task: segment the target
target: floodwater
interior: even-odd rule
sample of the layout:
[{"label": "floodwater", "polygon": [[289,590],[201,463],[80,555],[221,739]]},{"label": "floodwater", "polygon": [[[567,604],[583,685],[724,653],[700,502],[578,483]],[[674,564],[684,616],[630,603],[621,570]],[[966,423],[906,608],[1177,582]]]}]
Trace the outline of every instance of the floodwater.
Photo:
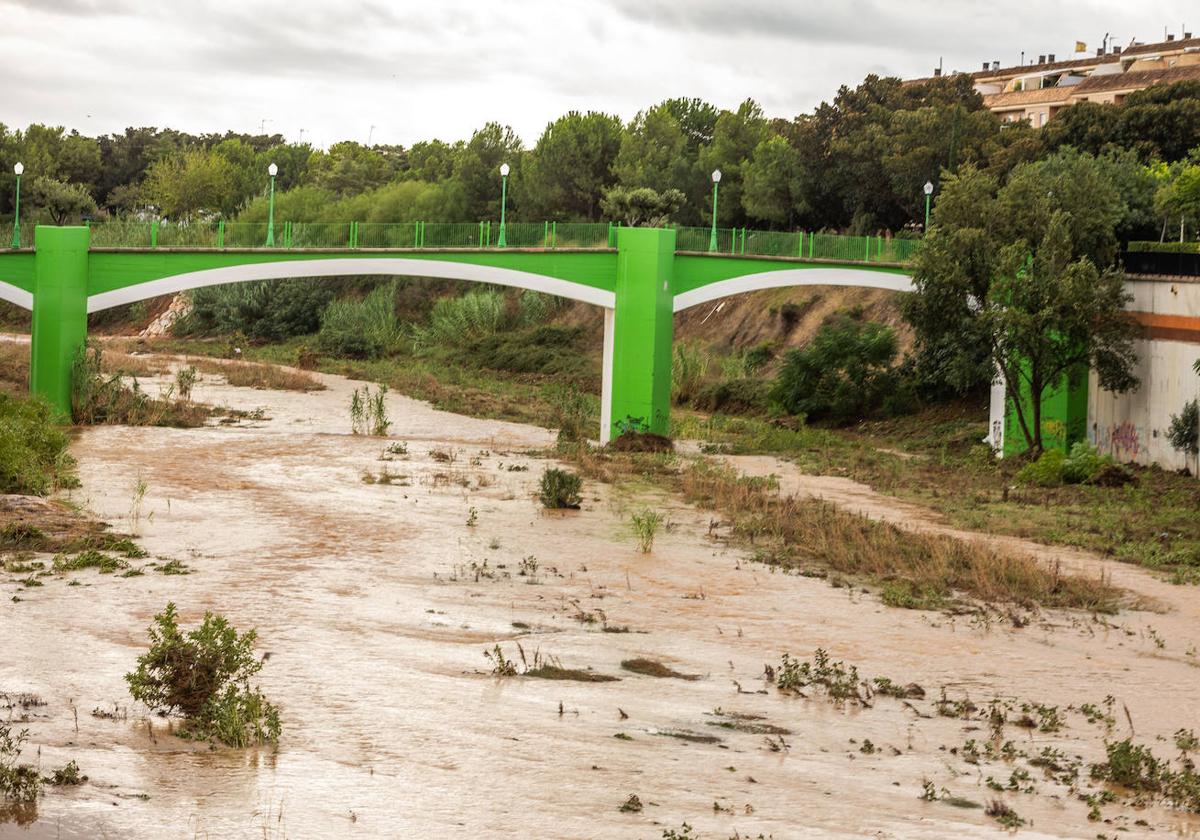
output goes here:
[{"label": "floodwater", "polygon": [[[192,574],[124,578],[82,572],[18,592],[15,579],[0,584],[0,691],[37,693],[47,705],[30,709],[28,759],[48,770],[75,759],[90,781],[76,789],[47,789],[31,825],[0,821],[1,838],[324,838],[333,837],[658,838],[687,821],[701,838],[944,838],[1004,836],[984,811],[919,799],[924,781],[981,804],[1002,798],[1026,821],[1021,837],[1198,836],[1196,821],[1167,809],[1103,806],[1108,823],[1087,821],[1088,805],[1035,770],[1032,793],[990,791],[1025,762],[967,763],[957,754],[967,739],[988,740],[987,722],[938,716],[938,693],[983,704],[995,698],[1058,706],[1066,726],[1053,734],[1007,726],[1004,737],[1032,757],[1050,745],[1086,763],[1103,759],[1105,729],[1066,707],[1116,698],[1113,739],[1130,735],[1173,758],[1175,730],[1200,727],[1196,646],[1200,641],[1200,600],[1194,588],[1168,587],[1143,572],[1076,554],[1064,559],[1156,599],[1162,609],[1096,620],[1085,614],[1046,612],[1019,630],[1005,621],[892,609],[859,590],[773,572],[711,537],[711,516],[674,501],[587,481],[582,511],[544,513],[531,494],[547,462],[525,452],[552,442],[546,430],[450,415],[397,395],[388,396],[392,440],[350,435],[347,407],[354,383],[327,375],[327,391],[306,394],[238,389],[206,375],[194,391],[199,401],[265,411],[265,420],[193,430],[104,427],[83,431],[73,447],[83,484],[71,498],[121,530],[133,530],[153,556],[183,560]],[[146,626],[169,600],[177,603],[186,627],[212,609],[259,633],[262,690],[282,709],[284,731],[278,750],[212,748],[171,737],[168,722],[131,703],[122,678],[146,646]],[[818,647],[874,676],[923,685],[926,700],[873,699],[870,709],[780,694],[762,676],[786,651],[806,660]],[[927,517],[857,486],[802,477],[770,459],[741,459],[743,470],[784,473],[784,485],[922,527],[941,527]],[[482,652],[499,644],[507,656],[540,657],[622,678],[605,684],[494,677]],[[626,522],[629,509],[647,502],[669,512],[670,523],[647,556],[638,553]],[[699,680],[656,678],[622,671],[621,661],[649,657]],[[775,737],[722,728],[733,712],[789,731]],[[407,441],[408,457],[379,461],[386,443]],[[392,484],[364,483],[385,468],[399,478]],[[644,804],[640,814],[618,810],[632,793]],[[669,736],[680,732],[716,736],[711,744]],[[517,573],[530,556],[537,559],[534,577]],[[117,720],[92,715],[96,708],[119,711]],[[148,489],[140,506],[134,498],[139,478]]]}]

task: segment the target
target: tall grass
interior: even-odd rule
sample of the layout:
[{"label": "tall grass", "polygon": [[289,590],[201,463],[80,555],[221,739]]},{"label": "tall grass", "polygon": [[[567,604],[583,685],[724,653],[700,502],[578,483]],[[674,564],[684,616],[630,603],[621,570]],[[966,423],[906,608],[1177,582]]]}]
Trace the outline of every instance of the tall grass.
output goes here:
[{"label": "tall grass", "polygon": [[414,337],[418,345],[437,344],[450,344],[470,338],[477,338],[496,333],[510,326],[513,321],[503,294],[493,290],[476,290],[456,298],[442,298],[435,303],[430,313],[428,326],[415,328]]},{"label": "tall grass", "polygon": [[397,347],[403,336],[403,328],[395,313],[396,280],[373,290],[362,300],[340,299],[330,302],[322,314],[318,345],[325,352],[353,358],[378,358],[387,354]]},{"label": "tall grass", "polygon": [[700,348],[686,342],[681,341],[675,344],[672,368],[672,400],[678,404],[689,402],[696,396],[708,372],[709,360],[707,353]]},{"label": "tall grass", "polygon": [[740,476],[732,469],[701,462],[691,466],[682,473],[681,484],[685,499],[702,507],[719,510],[732,520],[735,537],[759,550],[760,559],[794,569],[823,568],[885,586],[885,599],[898,606],[936,607],[960,593],[987,602],[1010,602],[1114,612],[1122,600],[1122,591],[1103,579],[1068,575],[1027,555],[1002,553],[976,542],[960,540],[948,536],[907,531],[889,523],[877,522],[817,499],[782,496],[771,479]]}]

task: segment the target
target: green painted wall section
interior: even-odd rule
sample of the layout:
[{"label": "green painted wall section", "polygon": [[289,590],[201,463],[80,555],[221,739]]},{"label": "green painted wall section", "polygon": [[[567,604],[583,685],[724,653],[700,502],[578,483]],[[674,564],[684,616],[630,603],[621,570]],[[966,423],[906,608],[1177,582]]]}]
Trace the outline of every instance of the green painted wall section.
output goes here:
[{"label": "green painted wall section", "polygon": [[71,404],[71,375],[74,359],[87,334],[87,299],[89,230],[85,227],[53,227],[37,226],[35,233],[37,245],[34,269],[34,305],[32,321],[30,386],[32,392],[42,396],[64,416],[69,416]]},{"label": "green painted wall section", "polygon": [[770,271],[804,269],[852,268],[859,271],[867,271],[903,275],[911,274],[910,270],[900,266],[856,263],[818,262],[805,262],[792,258],[692,255],[681,254],[674,257],[674,272],[672,292],[677,295],[718,282],[746,275]]},{"label": "green painted wall section", "polygon": [[671,389],[673,322],[673,296],[671,290],[675,257],[675,231],[644,228],[621,228],[617,235],[618,250],[612,381],[612,436],[616,438],[628,425],[663,435],[668,433]]},{"label": "green painted wall section", "polygon": [[617,256],[615,252],[606,250],[504,251],[399,251],[393,250],[315,251],[215,250],[211,251],[121,250],[93,250],[90,259],[89,294],[93,295],[125,288],[150,281],[198,271],[245,265],[330,259],[374,259],[388,257],[469,264],[523,271],[564,280],[607,291],[614,291]]},{"label": "green painted wall section", "polygon": [[[1041,409],[1041,424],[1044,448],[1068,452],[1074,443],[1087,440],[1088,385],[1088,370],[1086,366],[1081,366],[1072,372],[1059,387],[1048,392],[1043,399]],[[1015,403],[1010,396],[1006,403],[1004,438],[1004,455],[1008,457],[1021,454],[1029,449],[1017,415]],[[1027,423],[1032,423],[1032,405],[1028,385],[1023,380],[1021,391],[1021,404]]]},{"label": "green painted wall section", "polygon": [[34,292],[34,275],[35,253],[30,250],[0,252],[0,281],[6,282],[27,292]]}]

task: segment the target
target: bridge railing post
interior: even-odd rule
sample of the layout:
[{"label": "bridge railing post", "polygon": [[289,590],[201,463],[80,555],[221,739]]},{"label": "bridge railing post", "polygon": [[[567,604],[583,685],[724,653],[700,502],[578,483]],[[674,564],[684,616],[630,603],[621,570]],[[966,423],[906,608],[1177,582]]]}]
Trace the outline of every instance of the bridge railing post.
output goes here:
[{"label": "bridge railing post", "polygon": [[35,230],[34,283],[30,368],[30,391],[48,401],[62,417],[69,418],[71,413],[72,373],[76,357],[86,340],[90,230],[86,227],[63,227],[37,226]]}]

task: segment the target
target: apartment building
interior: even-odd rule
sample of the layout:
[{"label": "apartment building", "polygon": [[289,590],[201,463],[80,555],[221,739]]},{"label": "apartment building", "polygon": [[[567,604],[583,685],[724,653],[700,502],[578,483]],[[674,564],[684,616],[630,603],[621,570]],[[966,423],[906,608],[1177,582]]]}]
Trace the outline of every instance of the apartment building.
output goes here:
[{"label": "apartment building", "polygon": [[1028,120],[1033,127],[1041,127],[1065,106],[1083,101],[1118,104],[1130,93],[1150,86],[1200,78],[1200,40],[1187,31],[1180,40],[1171,35],[1164,41],[1152,44],[1137,44],[1124,48],[1099,49],[1094,56],[1059,61],[1054,54],[1038,56],[1036,62],[1001,69],[998,62],[985,63],[982,69],[971,74],[976,90],[983,96],[985,105],[1005,121]]}]

